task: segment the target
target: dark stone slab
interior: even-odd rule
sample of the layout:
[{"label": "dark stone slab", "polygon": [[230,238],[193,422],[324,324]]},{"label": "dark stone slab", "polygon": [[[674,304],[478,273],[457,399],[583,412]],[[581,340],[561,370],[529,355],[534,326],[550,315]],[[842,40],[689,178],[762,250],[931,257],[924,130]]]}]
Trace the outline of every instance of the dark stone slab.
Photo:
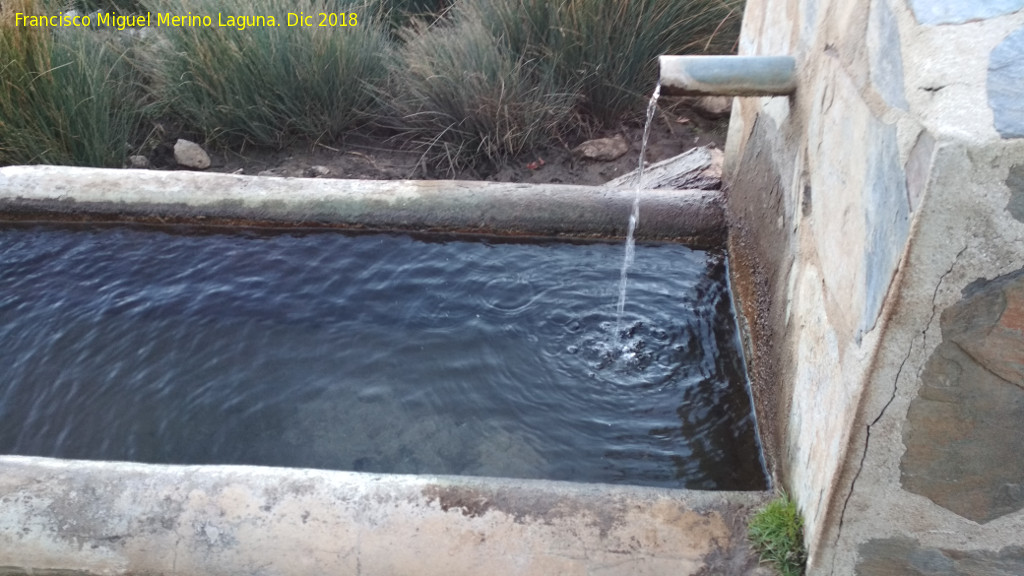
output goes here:
[{"label": "dark stone slab", "polygon": [[1024,547],[1010,546],[997,551],[975,550],[967,551],[922,547],[916,539],[897,537],[884,539],[872,539],[858,546],[859,558],[855,569],[857,576],[1019,576],[1024,573]]},{"label": "dark stone slab", "polygon": [[969,286],[967,298],[944,312],[942,317],[944,339],[948,330],[948,339],[957,344],[979,364],[1000,378],[1024,388],[1024,273],[1016,273],[988,282],[978,282]]},{"label": "dark stone slab", "polygon": [[1024,164],[1016,164],[1010,169],[1006,184],[1010,191],[1010,199],[1006,208],[1013,218],[1024,223]]},{"label": "dark stone slab", "polygon": [[980,20],[1015,12],[1024,8],[1024,0],[911,0],[911,6],[917,21],[922,24],[934,25],[945,24],[957,24],[976,20]]},{"label": "dark stone slab", "polygon": [[943,339],[926,364],[921,376],[922,385],[908,412],[903,438],[906,449],[901,462],[902,485],[908,491],[925,496],[941,506],[963,517],[983,523],[1024,508],[1024,401],[1024,270],[992,280],[980,280],[967,287],[961,301],[943,311],[940,322]]},{"label": "dark stone slab", "polygon": [[1024,84],[1024,29],[1019,29],[1011,34],[991,51],[988,71],[987,88],[989,105],[993,111],[995,128],[1003,138],[1024,138],[1024,99],[1021,95],[1021,88]]}]

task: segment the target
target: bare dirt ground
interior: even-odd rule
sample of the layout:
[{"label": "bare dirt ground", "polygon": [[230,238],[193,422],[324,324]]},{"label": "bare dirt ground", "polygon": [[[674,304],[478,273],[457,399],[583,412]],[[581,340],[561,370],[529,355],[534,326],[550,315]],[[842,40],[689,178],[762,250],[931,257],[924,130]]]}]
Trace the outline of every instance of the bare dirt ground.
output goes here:
[{"label": "bare dirt ground", "polygon": [[[425,165],[419,153],[403,150],[384,140],[354,139],[339,143],[294,146],[280,151],[264,150],[223,151],[210,150],[211,164],[209,171],[255,175],[391,180],[396,179],[450,179],[510,182],[600,185],[637,168],[643,130],[642,124],[634,123],[592,134],[592,138],[623,136],[630,149],[624,156],[612,161],[588,160],[571,151],[586,138],[536,150],[499,166],[463,171],[453,175],[436,171]],[[685,103],[670,103],[660,106],[653,125],[646,155],[648,162],[655,162],[678,155],[694,147],[711,145],[723,148],[727,129],[728,117],[706,118]],[[154,158],[153,167],[159,169],[174,169],[173,155]],[[164,150],[168,152],[174,141],[170,134]]]}]

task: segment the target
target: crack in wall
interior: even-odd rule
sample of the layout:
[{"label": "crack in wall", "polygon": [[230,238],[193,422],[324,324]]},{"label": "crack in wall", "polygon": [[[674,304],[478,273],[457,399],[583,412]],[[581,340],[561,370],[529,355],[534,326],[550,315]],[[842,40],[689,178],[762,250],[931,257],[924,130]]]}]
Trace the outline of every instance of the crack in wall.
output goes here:
[{"label": "crack in wall", "polygon": [[[894,402],[898,393],[898,384],[904,368],[912,354],[914,346],[914,340],[912,340],[894,378],[892,392],[889,399],[883,406],[876,417],[867,425],[864,446],[856,472],[851,482],[849,490],[844,500],[837,529],[836,536],[833,542],[833,553],[830,571],[830,575],[835,574],[835,567],[838,556],[838,544],[841,538],[845,517],[849,503],[855,491],[856,484],[863,470],[870,445],[872,428],[883,418],[890,405]],[[956,255],[950,266],[940,277],[934,289],[931,301],[932,307],[931,313],[920,334],[923,345],[927,346],[927,334],[937,314],[937,295],[946,277],[953,271],[961,257],[969,246],[965,245]],[[921,373],[919,369],[917,376]]]},{"label": "crack in wall", "polygon": [[177,569],[178,553],[182,538],[181,539],[180,533],[175,532],[178,536],[173,547],[172,561],[171,574],[176,576],[178,573]]},{"label": "crack in wall", "polygon": [[[953,262],[947,271],[941,275],[939,280],[934,290],[931,301],[932,307],[932,311],[922,333],[923,343],[927,348],[927,338],[937,312],[937,305],[936,303],[938,292],[944,280],[953,270],[957,263],[968,247],[965,245],[956,255]],[[920,375],[920,369],[917,374]]]}]

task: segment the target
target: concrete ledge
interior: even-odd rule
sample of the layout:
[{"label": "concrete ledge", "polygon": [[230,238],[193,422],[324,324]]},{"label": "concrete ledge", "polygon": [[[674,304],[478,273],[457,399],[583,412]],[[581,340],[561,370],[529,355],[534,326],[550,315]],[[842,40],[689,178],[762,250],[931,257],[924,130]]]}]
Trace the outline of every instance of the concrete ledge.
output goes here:
[{"label": "concrete ledge", "polygon": [[459,477],[382,475],[314,470],[227,466],[169,466],[0,456],[0,574],[298,575],[333,574],[452,576],[461,574],[516,575],[622,574],[723,575],[759,573],[744,537],[749,511],[767,500],[766,493],[703,492],[556,482]]},{"label": "concrete ledge", "polygon": [[[538,185],[453,181],[375,181],[279,178],[205,173],[99,169],[49,166],[15,166],[0,168],[0,221],[50,220],[307,227],[329,227],[350,229],[418,231],[559,237],[624,238],[635,191],[631,190],[562,185]],[[642,193],[640,225],[636,233],[639,239],[680,241],[697,246],[722,245],[727,234],[720,192],[647,190]]]}]

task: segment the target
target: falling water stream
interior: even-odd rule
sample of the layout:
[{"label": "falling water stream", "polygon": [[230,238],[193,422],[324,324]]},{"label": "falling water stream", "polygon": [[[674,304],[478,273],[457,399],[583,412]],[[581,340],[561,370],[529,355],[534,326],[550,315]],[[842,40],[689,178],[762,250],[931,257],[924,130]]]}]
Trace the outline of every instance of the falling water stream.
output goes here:
[{"label": "falling water stream", "polygon": [[621,332],[622,317],[624,312],[629,269],[635,259],[635,241],[634,234],[639,221],[640,190],[643,184],[643,175],[645,164],[645,156],[652,122],[657,106],[661,87],[659,82],[656,86],[648,105],[646,116],[646,121],[642,138],[635,188],[635,192],[632,210],[629,220],[625,249],[625,253],[620,275],[619,294],[616,319],[616,333]]}]

